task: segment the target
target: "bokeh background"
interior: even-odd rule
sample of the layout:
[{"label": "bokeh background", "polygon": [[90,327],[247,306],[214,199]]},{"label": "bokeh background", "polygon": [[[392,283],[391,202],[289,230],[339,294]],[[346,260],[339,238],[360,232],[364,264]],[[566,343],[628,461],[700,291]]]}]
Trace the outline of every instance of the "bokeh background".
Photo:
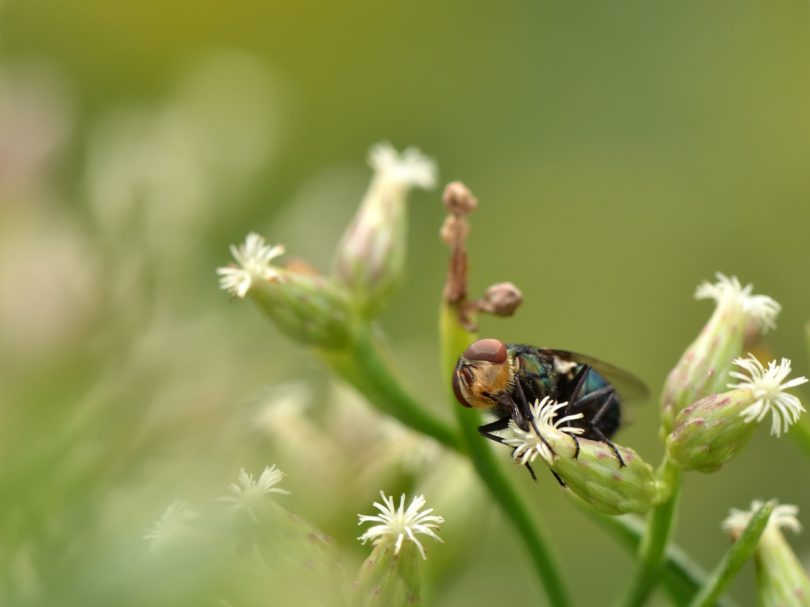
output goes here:
[{"label": "bokeh background", "polygon": [[[810,317],[810,35],[810,5],[805,1],[633,2],[238,2],[5,0],[0,6],[0,570],[6,603],[57,604],[216,604],[202,580],[178,576],[170,567],[149,579],[156,596],[144,591],[145,530],[175,498],[208,509],[243,467],[255,473],[273,462],[288,474],[279,502],[336,538],[350,579],[369,550],[357,544],[356,512],[368,513],[379,491],[420,490],[445,518],[444,545],[428,545],[429,599],[444,606],[543,602],[519,542],[461,463],[376,415],[351,390],[332,379],[308,350],[285,339],[249,305],[239,305],[218,289],[214,269],[230,260],[227,247],[253,229],[324,269],[371,176],[364,155],[375,141],[417,146],[437,160],[442,182],[461,178],[480,198],[470,248],[474,291],[507,279],[524,289],[525,303],[513,320],[483,319],[481,334],[585,352],[628,368],[658,392],[664,377],[710,313],[710,303],[692,301],[694,286],[722,270],[780,301],[784,309],[768,347],[809,373],[804,324]],[[746,453],[715,475],[687,477],[676,537],[704,566],[711,567],[727,547],[718,525],[729,509],[770,496],[799,505],[805,524],[810,520],[810,463],[791,440],[770,438],[763,427]],[[436,312],[447,255],[437,236],[443,216],[439,190],[411,196],[408,281],[381,318],[396,364],[425,405],[450,420],[436,349]],[[633,563],[610,539],[572,507],[550,476],[534,483],[517,467],[513,472],[553,542],[578,604],[599,605],[622,589]],[[631,411],[632,423],[618,438],[654,463],[661,457],[655,401]],[[750,564],[732,588],[740,604],[753,605]],[[801,558],[810,558],[808,535],[791,540]]]}]

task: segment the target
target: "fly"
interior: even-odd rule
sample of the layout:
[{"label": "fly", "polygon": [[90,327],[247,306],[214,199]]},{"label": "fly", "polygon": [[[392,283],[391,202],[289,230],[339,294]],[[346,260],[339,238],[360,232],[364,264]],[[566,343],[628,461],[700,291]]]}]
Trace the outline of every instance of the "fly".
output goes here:
[{"label": "fly", "polygon": [[[524,431],[528,431],[534,424],[529,404],[546,397],[569,404],[560,412],[561,416],[582,413],[582,417],[568,422],[570,426],[582,429],[581,437],[604,442],[611,448],[621,467],[625,464],[618,450],[610,440],[622,423],[622,403],[632,400],[642,400],[648,397],[647,387],[634,376],[620,369],[590,357],[567,351],[517,344],[507,344],[492,338],[478,340],[467,348],[459,358],[453,377],[453,389],[456,397],[463,406],[494,411],[499,416],[497,420],[479,427],[479,431],[484,437],[503,444],[503,439],[496,432],[506,429],[511,419]],[[576,456],[579,452],[578,440],[572,435],[576,443]],[[535,426],[534,431],[542,439]],[[533,477],[533,470],[527,465]]]}]

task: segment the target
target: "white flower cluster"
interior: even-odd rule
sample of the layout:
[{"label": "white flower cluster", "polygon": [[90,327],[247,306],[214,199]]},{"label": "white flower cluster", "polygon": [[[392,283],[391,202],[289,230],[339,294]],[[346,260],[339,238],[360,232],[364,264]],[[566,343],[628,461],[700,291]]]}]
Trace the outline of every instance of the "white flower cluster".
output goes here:
[{"label": "white flower cluster", "polygon": [[405,506],[405,494],[401,495],[399,506],[395,507],[393,496],[386,496],[381,490],[382,504],[375,501],[373,505],[381,512],[376,515],[358,515],[359,519],[358,524],[366,522],[376,522],[381,523],[367,529],[358,539],[363,543],[372,540],[375,545],[388,539],[394,538],[394,553],[398,554],[405,539],[412,541],[417,547],[422,558],[426,558],[424,549],[416,534],[422,534],[427,535],[440,542],[443,540],[434,532],[444,521],[443,517],[431,514],[434,509],[421,510],[426,503],[423,495],[415,496],[407,508]]},{"label": "white flower cluster", "polygon": [[[504,436],[504,443],[514,448],[513,457],[517,463],[524,464],[532,462],[537,456],[541,457],[549,464],[553,463],[554,456],[544,435],[554,432],[562,432],[572,435],[582,434],[584,429],[565,425],[569,422],[583,417],[582,413],[568,415],[556,420],[557,411],[567,406],[567,402],[559,403],[545,396],[542,401],[536,400],[530,408],[534,423],[534,427],[530,426],[528,431],[523,430],[511,419],[509,423],[508,434]],[[540,434],[534,431],[535,426]]]},{"label": "white flower cluster", "polygon": [[257,519],[255,510],[270,493],[289,494],[289,492],[275,486],[284,478],[284,473],[274,465],[265,468],[257,480],[242,468],[238,478],[238,483],[231,483],[230,488],[232,495],[220,498],[221,501],[231,504],[232,511],[247,510],[255,522]]},{"label": "white flower cluster", "polygon": [[220,287],[237,297],[244,298],[255,281],[262,280],[278,280],[280,276],[277,270],[269,262],[285,253],[283,245],[269,246],[263,237],[255,233],[249,233],[243,245],[238,246],[230,245],[230,251],[238,266],[232,265],[218,268],[217,273],[220,277]]},{"label": "white flower cluster", "polygon": [[797,397],[786,393],[785,390],[807,383],[808,379],[802,376],[782,383],[791,372],[791,361],[783,357],[779,363],[774,360],[769,363],[767,369],[751,353],[745,358],[737,358],[732,362],[746,372],[731,371],[730,376],[741,381],[735,384],[728,384],[728,388],[751,390],[756,400],[741,413],[747,423],[754,421],[759,422],[770,412],[772,416],[771,433],[778,437],[800,418],[800,414],[806,410]]},{"label": "white flower cluster", "polygon": [[718,272],[716,283],[705,282],[699,285],[695,293],[695,299],[714,299],[719,306],[727,306],[739,310],[746,318],[756,323],[760,331],[765,332],[775,327],[776,318],[781,310],[781,306],[771,297],[764,295],[752,295],[753,285],[749,283],[743,287],[736,275],[730,277]]},{"label": "white flower cluster", "polygon": [[369,164],[382,179],[408,186],[420,187],[424,189],[430,189],[434,187],[437,179],[437,172],[435,162],[417,149],[412,147],[406,148],[400,155],[390,143],[385,142],[374,145],[369,152],[368,160]]}]

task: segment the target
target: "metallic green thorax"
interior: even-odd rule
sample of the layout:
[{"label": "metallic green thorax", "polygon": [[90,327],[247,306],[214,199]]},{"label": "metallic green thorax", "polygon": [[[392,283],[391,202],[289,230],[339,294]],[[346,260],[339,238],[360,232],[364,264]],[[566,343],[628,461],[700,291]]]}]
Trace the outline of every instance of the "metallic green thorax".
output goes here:
[{"label": "metallic green thorax", "polygon": [[[525,391],[530,403],[548,396],[559,402],[564,402],[570,399],[574,390],[577,378],[586,365],[575,358],[579,356],[571,353],[519,344],[507,344],[507,351],[517,380]],[[619,427],[621,420],[620,402],[616,399],[603,414],[599,425],[602,432],[609,437],[613,435]],[[592,366],[587,373],[578,397],[583,397],[596,390],[610,385],[607,379]],[[581,408],[586,420],[592,418],[600,406],[600,401],[594,401],[593,405]],[[598,439],[587,423],[575,421],[570,425],[583,428],[585,432],[582,436],[586,438]]]}]

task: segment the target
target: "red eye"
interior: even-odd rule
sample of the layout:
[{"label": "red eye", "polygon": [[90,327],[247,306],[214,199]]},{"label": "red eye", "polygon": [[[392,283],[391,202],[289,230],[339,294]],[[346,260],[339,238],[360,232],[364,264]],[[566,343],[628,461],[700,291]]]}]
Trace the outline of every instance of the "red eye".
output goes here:
[{"label": "red eye", "polygon": [[507,358],[507,350],[505,344],[499,340],[491,338],[477,340],[465,350],[462,357],[472,361],[485,361],[497,364],[505,362]]}]

